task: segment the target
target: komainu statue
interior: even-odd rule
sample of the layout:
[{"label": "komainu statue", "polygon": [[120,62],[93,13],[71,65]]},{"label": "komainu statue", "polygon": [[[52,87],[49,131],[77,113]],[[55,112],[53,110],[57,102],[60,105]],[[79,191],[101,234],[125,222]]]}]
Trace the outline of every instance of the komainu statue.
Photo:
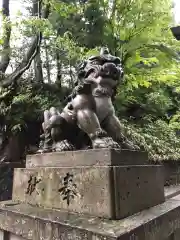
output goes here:
[{"label": "komainu statue", "polygon": [[123,72],[120,59],[118,57],[112,56],[107,48],[102,48],[99,55],[91,57],[80,65],[78,73],[78,80],[75,88],[72,93],[68,98],[67,104],[61,113],[54,107],[44,112],[43,131],[44,129],[43,140],[39,152],[62,151],[75,150],[91,148],[116,148],[137,149],[137,147],[127,140],[122,133],[122,128],[119,120],[115,114],[115,110],[112,103],[116,93],[117,86],[123,77]]}]

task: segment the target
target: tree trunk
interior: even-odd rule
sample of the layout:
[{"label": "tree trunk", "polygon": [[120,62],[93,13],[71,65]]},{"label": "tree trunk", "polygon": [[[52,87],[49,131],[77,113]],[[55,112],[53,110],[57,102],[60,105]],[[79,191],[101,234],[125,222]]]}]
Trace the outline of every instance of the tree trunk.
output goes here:
[{"label": "tree trunk", "polygon": [[48,51],[48,47],[46,41],[46,39],[44,39],[45,54],[46,58],[46,62],[45,67],[46,65],[47,75],[48,82],[50,85],[51,82],[50,71],[49,56]]},{"label": "tree trunk", "polygon": [[22,75],[30,66],[34,58],[38,52],[39,47],[41,40],[41,35],[40,33],[35,37],[33,38],[30,46],[25,56],[24,56],[22,61],[12,74],[11,74],[1,83],[2,87],[7,87],[16,83],[17,83],[17,81]]},{"label": "tree trunk", "polygon": [[[41,32],[40,32],[35,36],[33,38],[31,44],[29,48],[23,58],[22,61],[12,74],[11,74],[3,80],[0,83],[2,87],[7,87],[9,88],[9,92],[8,96],[9,97],[5,96],[6,97],[0,96],[0,100],[6,101],[8,106],[11,102],[13,98],[14,92],[16,92],[17,81],[22,75],[30,66],[33,60],[36,56],[39,50],[39,49],[41,42]],[[27,138],[26,134],[18,133],[18,135],[17,136],[13,136],[11,132],[3,131],[2,141],[0,148],[0,162],[5,162],[20,161],[24,156],[27,143]],[[47,5],[42,14],[42,18],[47,18],[49,14],[49,5],[48,7]],[[9,123],[6,122],[6,118],[4,118],[4,126]],[[7,0],[5,0],[6,3]],[[14,148],[16,147],[17,149]]]},{"label": "tree trunk", "polygon": [[60,56],[59,52],[56,52],[56,57],[57,71],[57,75],[56,82],[60,89],[61,89],[62,86],[61,81],[62,76],[61,71],[61,65]]},{"label": "tree trunk", "polygon": [[[40,45],[37,53],[34,59],[34,66],[35,80],[38,82],[43,82],[43,78],[42,63],[41,58],[40,47]],[[39,15],[37,14],[42,15],[40,14],[41,10],[40,2],[36,0],[33,0],[33,4],[32,13],[33,16],[37,16]]]},{"label": "tree trunk", "polygon": [[36,82],[42,82],[43,84],[43,77],[42,64],[40,52],[40,49],[38,49],[38,52],[34,60],[34,66],[35,78]]},{"label": "tree trunk", "polygon": [[[38,33],[32,40],[31,44],[25,55],[22,60],[22,61],[12,74],[9,75],[6,79],[1,82],[1,86],[4,87],[8,87],[8,86],[16,84],[18,79],[22,76],[22,75],[30,66],[33,60],[36,56],[37,54],[41,43],[42,35],[41,33]],[[48,18],[49,14],[49,6],[47,5],[43,12],[42,17],[44,18]]]},{"label": "tree trunk", "polygon": [[9,0],[3,0],[2,3],[2,11],[4,23],[2,27],[3,29],[3,38],[4,42],[3,43],[1,56],[0,63],[0,72],[5,73],[7,68],[9,64],[10,58],[10,43],[11,29],[11,25],[9,21],[10,19],[9,20],[10,15],[9,10]]}]

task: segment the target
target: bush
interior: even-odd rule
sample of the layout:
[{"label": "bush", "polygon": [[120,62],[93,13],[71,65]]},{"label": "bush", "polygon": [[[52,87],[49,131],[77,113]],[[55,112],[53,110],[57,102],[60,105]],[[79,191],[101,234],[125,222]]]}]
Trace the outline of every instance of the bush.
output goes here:
[{"label": "bush", "polygon": [[138,145],[143,149],[148,152],[149,158],[149,160],[154,161],[178,160],[180,159],[180,139],[170,124],[162,120],[157,120],[157,121],[146,124],[142,127],[137,124],[132,124],[130,123],[126,120],[122,120],[125,135],[129,137],[132,141]]}]

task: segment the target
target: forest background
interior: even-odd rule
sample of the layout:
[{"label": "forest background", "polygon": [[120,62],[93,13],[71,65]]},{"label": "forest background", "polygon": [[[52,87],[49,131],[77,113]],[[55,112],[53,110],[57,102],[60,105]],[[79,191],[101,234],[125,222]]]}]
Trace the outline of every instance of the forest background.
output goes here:
[{"label": "forest background", "polygon": [[17,15],[12,17],[9,10],[10,4],[16,0],[2,0],[0,43],[0,109],[1,161],[12,161],[14,155],[14,145],[19,157],[23,157],[34,145],[38,146],[44,110],[52,106],[62,109],[65,98],[75,86],[77,65],[85,58],[98,53],[101,46],[107,46],[111,52],[121,58],[125,74],[123,81],[119,84],[115,104],[117,113],[124,127],[124,133],[137,144],[148,152],[150,160],[156,161],[180,159],[180,43],[173,36],[170,29],[174,24],[173,6],[171,0],[62,0],[27,0],[22,2],[23,12],[19,11]]}]

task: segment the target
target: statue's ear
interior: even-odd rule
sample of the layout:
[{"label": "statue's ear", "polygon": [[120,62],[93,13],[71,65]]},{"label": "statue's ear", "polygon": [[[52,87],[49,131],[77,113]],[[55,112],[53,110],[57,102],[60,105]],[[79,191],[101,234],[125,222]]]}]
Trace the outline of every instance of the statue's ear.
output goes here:
[{"label": "statue's ear", "polygon": [[77,66],[79,67],[77,67],[79,71],[83,70],[86,66],[87,64],[87,60],[86,60],[82,62]]},{"label": "statue's ear", "polygon": [[121,59],[118,57],[117,56],[114,60],[114,63],[117,65],[121,65]]},{"label": "statue's ear", "polygon": [[78,78],[82,79],[83,78],[84,78],[86,73],[85,70],[84,70],[87,64],[87,61],[85,61],[81,63],[78,67]]}]

